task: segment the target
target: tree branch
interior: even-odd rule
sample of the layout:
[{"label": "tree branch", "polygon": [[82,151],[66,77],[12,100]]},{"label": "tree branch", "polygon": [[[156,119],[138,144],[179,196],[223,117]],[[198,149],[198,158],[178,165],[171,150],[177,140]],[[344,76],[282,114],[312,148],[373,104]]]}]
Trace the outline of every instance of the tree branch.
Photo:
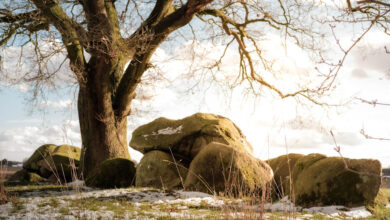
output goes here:
[{"label": "tree branch", "polygon": [[172,6],[172,4],[173,0],[157,0],[155,6],[149,16],[141,27],[144,26],[153,26],[157,24],[159,22],[172,10],[174,10]]},{"label": "tree branch", "polygon": [[[358,4],[367,4],[371,3],[380,5],[388,7],[390,7],[390,4],[389,3],[381,2],[383,1],[371,0],[360,0],[362,1],[357,1]],[[350,1],[348,0],[349,4],[350,6]]]},{"label": "tree branch", "polygon": [[44,16],[53,24],[60,33],[62,37],[63,42],[67,50],[71,68],[75,73],[75,74],[81,86],[84,84],[84,77],[85,60],[82,43],[83,39],[79,39],[85,34],[83,28],[78,25],[71,19],[67,15],[59,5],[53,1],[49,3],[45,0],[32,0]]},{"label": "tree branch", "polygon": [[18,14],[13,16],[11,12],[5,13],[3,13],[7,15],[0,17],[0,23],[13,23],[18,22],[25,23],[30,21],[35,20],[40,17],[41,17],[41,14],[39,10],[34,10],[34,11],[23,13]]},{"label": "tree branch", "polygon": [[[254,64],[252,57],[250,53],[247,49],[244,40],[245,38],[249,38],[255,46],[256,50],[258,50],[256,43],[245,31],[245,27],[249,24],[257,22],[266,22],[276,29],[280,28],[272,24],[270,19],[279,25],[288,25],[283,23],[277,22],[266,14],[262,18],[256,19],[248,19],[249,15],[249,10],[245,7],[245,3],[242,3],[244,6],[246,14],[245,15],[245,19],[243,23],[239,23],[232,19],[228,16],[221,10],[215,9],[204,9],[199,12],[199,15],[208,15],[216,17],[220,19],[222,24],[222,28],[227,35],[232,35],[238,45],[241,59],[241,64],[244,64],[246,59],[249,69],[249,76],[247,76],[245,70],[242,71],[243,77],[244,78],[255,81],[277,93],[281,98],[293,97],[299,95],[304,97],[314,103],[320,105],[324,104],[312,99],[309,94],[311,91],[307,89],[300,90],[292,93],[285,94],[280,90],[273,85],[269,83],[262,77],[258,74],[256,72]],[[227,25],[231,25],[236,30],[233,30]],[[245,66],[241,66],[241,69],[245,69]]]},{"label": "tree branch", "polygon": [[156,13],[149,20],[149,24],[138,29],[138,31],[146,29],[150,35],[142,42],[141,49],[138,49],[135,54],[132,61],[127,68],[118,86],[117,95],[114,100],[114,109],[116,109],[116,114],[119,118],[127,116],[130,112],[130,106],[132,98],[135,96],[135,90],[141,79],[142,75],[148,67],[149,60],[156,49],[166,38],[169,34],[181,27],[189,23],[192,19],[203,7],[212,2],[212,0],[189,0],[186,5],[183,6],[172,13],[162,18],[158,23],[152,22],[158,18],[162,17],[162,14],[167,13],[168,5],[170,5],[170,1],[163,3],[163,1],[158,1],[159,7],[156,6],[152,13]]},{"label": "tree branch", "polygon": [[48,29],[49,25],[45,18],[41,14],[39,10],[36,10],[28,12],[18,14],[14,15],[9,10],[4,10],[1,14],[5,16],[0,17],[0,23],[8,23],[8,31],[4,32],[2,38],[0,41],[0,46],[5,45],[17,32],[18,34],[18,29],[24,29],[31,33],[33,33],[44,29]]}]

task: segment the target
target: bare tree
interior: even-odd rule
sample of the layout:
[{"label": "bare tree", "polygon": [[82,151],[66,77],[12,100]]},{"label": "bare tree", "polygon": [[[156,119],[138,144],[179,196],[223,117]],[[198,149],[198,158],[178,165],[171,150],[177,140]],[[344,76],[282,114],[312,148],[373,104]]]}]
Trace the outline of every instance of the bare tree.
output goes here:
[{"label": "bare tree", "polygon": [[[313,95],[324,92],[319,88],[313,89],[307,88],[291,93],[287,93],[268,82],[257,68],[258,62],[263,66],[262,70],[270,69],[270,64],[264,56],[258,42],[264,33],[273,31],[280,34],[283,38],[291,40],[302,48],[314,51],[320,50],[317,40],[321,38],[319,31],[311,26],[306,16],[313,10],[313,6],[306,2],[283,0],[273,2],[256,0],[189,0],[185,1],[163,0],[148,1],[141,0],[30,0],[0,2],[0,14],[1,34],[0,45],[7,46],[14,44],[22,45],[29,42],[34,44],[39,68],[37,72],[22,76],[24,81],[34,83],[38,87],[49,81],[57,71],[46,72],[43,64],[46,59],[50,58],[50,54],[39,53],[39,47],[43,39],[51,39],[60,44],[52,53],[57,53],[65,50],[69,65],[79,86],[78,109],[83,148],[82,163],[84,176],[91,174],[99,163],[109,158],[121,157],[129,158],[126,136],[127,116],[131,114],[131,104],[136,95],[135,92],[145,71],[152,66],[150,62],[152,55],[162,43],[184,35],[183,39],[195,39],[200,36],[225,43],[226,49],[230,47],[235,48],[240,58],[240,70],[237,74],[239,81],[247,81],[252,85],[256,83],[273,91],[282,98],[300,96],[315,102]],[[207,31],[196,27],[207,26]],[[218,68],[218,62],[211,68]],[[174,32],[178,34],[170,38]],[[222,53],[220,60],[225,57]],[[90,58],[85,58],[88,53]]]},{"label": "bare tree", "polygon": [[374,22],[378,23],[381,27],[383,27],[386,33],[389,34],[388,30],[388,26],[390,9],[390,3],[386,2],[387,1],[375,0],[360,0],[353,3],[349,0],[346,0],[348,11],[351,13],[359,12],[361,14],[355,14],[359,17],[355,17],[355,21],[359,22],[363,22],[367,21]]}]

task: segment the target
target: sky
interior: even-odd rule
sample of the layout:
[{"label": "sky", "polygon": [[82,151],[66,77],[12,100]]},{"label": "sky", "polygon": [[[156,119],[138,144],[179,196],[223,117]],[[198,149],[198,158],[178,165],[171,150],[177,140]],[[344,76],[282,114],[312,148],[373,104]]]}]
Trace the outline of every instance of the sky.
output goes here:
[{"label": "sky", "polygon": [[[386,53],[384,46],[390,46],[390,38],[378,30],[373,30],[352,50],[341,69],[336,82],[337,88],[325,100],[339,106],[319,106],[305,100],[293,98],[281,99],[274,93],[260,86],[261,96],[253,96],[245,83],[232,89],[224,81],[234,79],[237,75],[237,53],[230,49],[219,70],[214,75],[197,73],[191,78],[188,73],[193,73],[195,67],[202,67],[215,61],[223,49],[223,45],[215,45],[208,42],[196,42],[195,48],[191,42],[187,42],[173,49],[162,46],[156,52],[152,59],[155,67],[144,75],[143,82],[136,93],[140,95],[132,104],[133,113],[128,119],[128,142],[134,129],[159,117],[178,119],[200,112],[219,114],[229,118],[238,125],[254,148],[253,155],[264,160],[288,153],[321,153],[331,156],[341,156],[334,150],[335,146],[340,146],[342,156],[352,158],[371,158],[380,160],[383,167],[390,167],[390,142],[364,138],[360,131],[375,137],[390,138],[390,106],[372,105],[360,102],[357,98],[361,98],[371,101],[376,100],[383,103],[390,103],[390,54]],[[76,105],[77,87],[73,84],[69,69],[64,66],[55,80],[60,87],[57,91],[50,87],[45,90],[46,97],[32,104],[29,100],[29,85],[23,84],[13,85],[4,81],[0,82],[0,158],[21,161],[29,157],[40,145],[49,143],[81,146],[81,142]],[[294,91],[297,84],[310,84],[315,78],[314,64],[306,53],[292,44],[282,45],[280,36],[269,34],[264,37],[263,49],[274,61],[274,67],[280,74],[276,77],[270,77],[271,82],[287,91]],[[21,49],[17,46],[2,48],[0,52],[2,57],[2,75],[21,75],[37,70],[29,56],[27,44],[25,61],[19,64],[15,53]],[[65,54],[58,54],[47,65],[54,70],[60,63]],[[135,160],[140,160],[142,154],[130,148],[131,157]],[[340,40],[350,41],[350,35],[346,35]],[[47,43],[48,49],[54,45]],[[333,140],[330,130],[335,135]]]}]

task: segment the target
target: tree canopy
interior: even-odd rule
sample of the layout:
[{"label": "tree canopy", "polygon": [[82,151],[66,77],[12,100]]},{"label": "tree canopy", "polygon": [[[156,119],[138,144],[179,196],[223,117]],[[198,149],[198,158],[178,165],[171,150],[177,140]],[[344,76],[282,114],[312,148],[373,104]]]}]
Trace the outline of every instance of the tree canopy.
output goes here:
[{"label": "tree canopy", "polygon": [[[260,43],[267,33],[274,33],[286,42],[291,42],[310,53],[317,64],[328,64],[324,59],[323,41],[330,32],[323,29],[325,22],[319,18],[326,14],[326,8],[318,6],[316,2],[289,0],[268,1],[252,0],[157,0],[153,1],[143,0],[27,0],[16,1],[7,0],[0,2],[0,46],[7,47],[31,43],[34,47],[36,70],[21,76],[19,80],[31,83],[35,86],[35,92],[56,75],[59,68],[49,69],[47,63],[55,53],[66,53],[66,59],[79,87],[78,108],[83,147],[82,163],[87,174],[93,171],[97,164],[107,159],[117,157],[129,157],[126,135],[127,116],[131,114],[131,104],[136,95],[136,89],[142,79],[143,74],[152,66],[151,58],[157,49],[165,42],[196,40],[219,42],[225,49],[210,70],[218,69],[229,48],[236,50],[239,60],[236,82],[248,82],[253,92],[257,92],[258,86],[268,88],[282,98],[291,97],[302,97],[318,104],[316,97],[327,92],[332,86],[340,64],[336,63],[329,72],[318,76],[321,80],[312,86],[304,85],[295,91],[286,91],[270,82],[264,76],[267,71],[274,75],[272,60],[268,58]],[[47,51],[40,50],[48,39],[51,43]]]}]

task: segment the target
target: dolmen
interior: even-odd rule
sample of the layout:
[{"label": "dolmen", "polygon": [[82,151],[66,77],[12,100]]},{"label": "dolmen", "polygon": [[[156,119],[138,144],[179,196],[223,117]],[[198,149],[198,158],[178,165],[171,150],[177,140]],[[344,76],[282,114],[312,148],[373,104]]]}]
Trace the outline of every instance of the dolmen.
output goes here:
[{"label": "dolmen", "polygon": [[135,185],[139,187],[154,187],[168,189],[176,189],[181,188],[212,193],[223,193],[233,195],[238,195],[261,191],[273,178],[273,173],[269,165],[253,156],[251,144],[247,141],[241,130],[229,119],[215,114],[198,113],[179,120],[173,120],[162,117],[140,127],[133,132],[130,146],[144,154],[137,167]]}]

